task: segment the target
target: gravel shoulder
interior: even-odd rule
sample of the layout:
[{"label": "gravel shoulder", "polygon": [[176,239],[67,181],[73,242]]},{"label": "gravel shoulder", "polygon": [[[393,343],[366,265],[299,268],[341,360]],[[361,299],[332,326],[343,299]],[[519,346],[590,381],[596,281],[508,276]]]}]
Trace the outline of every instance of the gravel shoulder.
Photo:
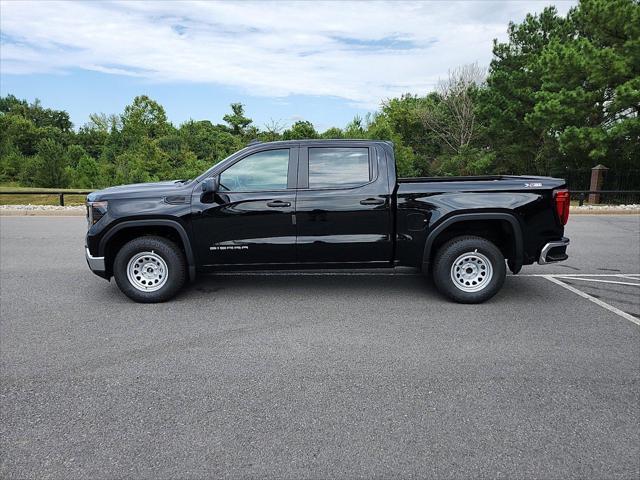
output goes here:
[{"label": "gravel shoulder", "polygon": [[86,215],[86,209],[83,205],[75,206],[62,206],[40,205],[0,205],[0,216],[82,216]]}]

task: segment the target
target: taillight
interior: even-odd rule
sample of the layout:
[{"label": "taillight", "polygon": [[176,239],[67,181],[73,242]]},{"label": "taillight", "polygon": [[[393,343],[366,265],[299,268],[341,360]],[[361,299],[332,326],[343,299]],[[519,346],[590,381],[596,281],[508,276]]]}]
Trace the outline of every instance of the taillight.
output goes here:
[{"label": "taillight", "polygon": [[562,224],[562,225],[566,225],[569,217],[570,203],[570,194],[568,190],[555,190],[554,194],[556,210],[558,217]]}]

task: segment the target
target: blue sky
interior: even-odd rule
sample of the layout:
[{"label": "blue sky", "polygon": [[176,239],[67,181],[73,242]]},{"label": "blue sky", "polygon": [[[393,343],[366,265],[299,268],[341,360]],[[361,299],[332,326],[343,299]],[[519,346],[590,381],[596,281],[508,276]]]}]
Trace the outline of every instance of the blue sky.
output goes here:
[{"label": "blue sky", "polygon": [[[542,1],[395,2],[173,2],[169,1],[153,2],[42,2],[0,1],[0,92],[32,100],[39,97],[45,106],[68,110],[76,127],[84,124],[92,112],[120,113],[135,95],[146,94],[163,104],[171,121],[178,124],[190,118],[220,122],[232,102],[244,102],[247,114],[260,126],[272,120],[288,126],[300,118],[311,120],[318,130],[344,125],[357,115],[376,110],[383,100],[406,92],[424,94],[433,89],[451,68],[474,62],[485,68],[490,63],[493,38],[505,39],[508,21],[521,21],[528,12],[538,12],[550,2]],[[558,10],[565,14],[574,1],[555,1]]]}]

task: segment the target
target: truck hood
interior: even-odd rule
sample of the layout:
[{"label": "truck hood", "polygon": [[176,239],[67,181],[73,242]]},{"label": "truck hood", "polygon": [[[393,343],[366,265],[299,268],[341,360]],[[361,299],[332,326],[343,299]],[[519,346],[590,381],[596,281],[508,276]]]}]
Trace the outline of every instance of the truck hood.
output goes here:
[{"label": "truck hood", "polygon": [[105,189],[93,192],[87,196],[88,201],[95,201],[106,200],[114,198],[131,198],[152,197],[160,195],[173,194],[185,190],[189,190],[193,185],[193,181],[187,181],[173,180],[171,181],[132,184],[109,187]]}]

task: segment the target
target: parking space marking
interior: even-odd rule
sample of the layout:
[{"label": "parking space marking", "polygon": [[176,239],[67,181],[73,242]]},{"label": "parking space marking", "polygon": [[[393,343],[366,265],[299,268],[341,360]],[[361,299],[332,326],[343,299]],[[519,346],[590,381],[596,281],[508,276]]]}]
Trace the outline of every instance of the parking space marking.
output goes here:
[{"label": "parking space marking", "polygon": [[530,277],[545,277],[549,276],[558,277],[615,277],[628,276],[632,278],[636,277],[640,277],[640,274],[586,274],[588,273],[580,274],[553,273],[549,274],[521,274],[517,276]]},{"label": "parking space marking", "polygon": [[620,274],[619,277],[623,278],[627,278],[635,280],[640,281],[640,274]]},{"label": "parking space marking", "polygon": [[584,298],[610,311],[635,324],[640,326],[640,319],[609,304],[563,282],[557,278],[559,276],[549,275],[539,275],[542,277]]},{"label": "parking space marking", "polygon": [[[640,286],[640,283],[635,283],[619,281],[597,279],[592,277],[619,278],[627,278],[640,281],[640,274],[567,274],[558,273],[554,274],[531,274],[509,275],[510,278],[527,277],[540,277],[552,282],[606,309],[639,326],[640,326],[640,319],[609,304],[578,289],[561,281],[560,279],[573,280],[629,286]],[[298,271],[262,272],[248,272],[219,272],[215,275],[230,276],[341,276],[422,276],[421,272],[302,272]]]},{"label": "parking space marking", "polygon": [[581,278],[576,276],[570,277],[566,277],[563,275],[552,275],[556,278],[564,278],[568,279],[588,282],[603,283],[633,286],[640,287],[640,283],[635,283],[618,281],[606,280],[591,278]]}]

